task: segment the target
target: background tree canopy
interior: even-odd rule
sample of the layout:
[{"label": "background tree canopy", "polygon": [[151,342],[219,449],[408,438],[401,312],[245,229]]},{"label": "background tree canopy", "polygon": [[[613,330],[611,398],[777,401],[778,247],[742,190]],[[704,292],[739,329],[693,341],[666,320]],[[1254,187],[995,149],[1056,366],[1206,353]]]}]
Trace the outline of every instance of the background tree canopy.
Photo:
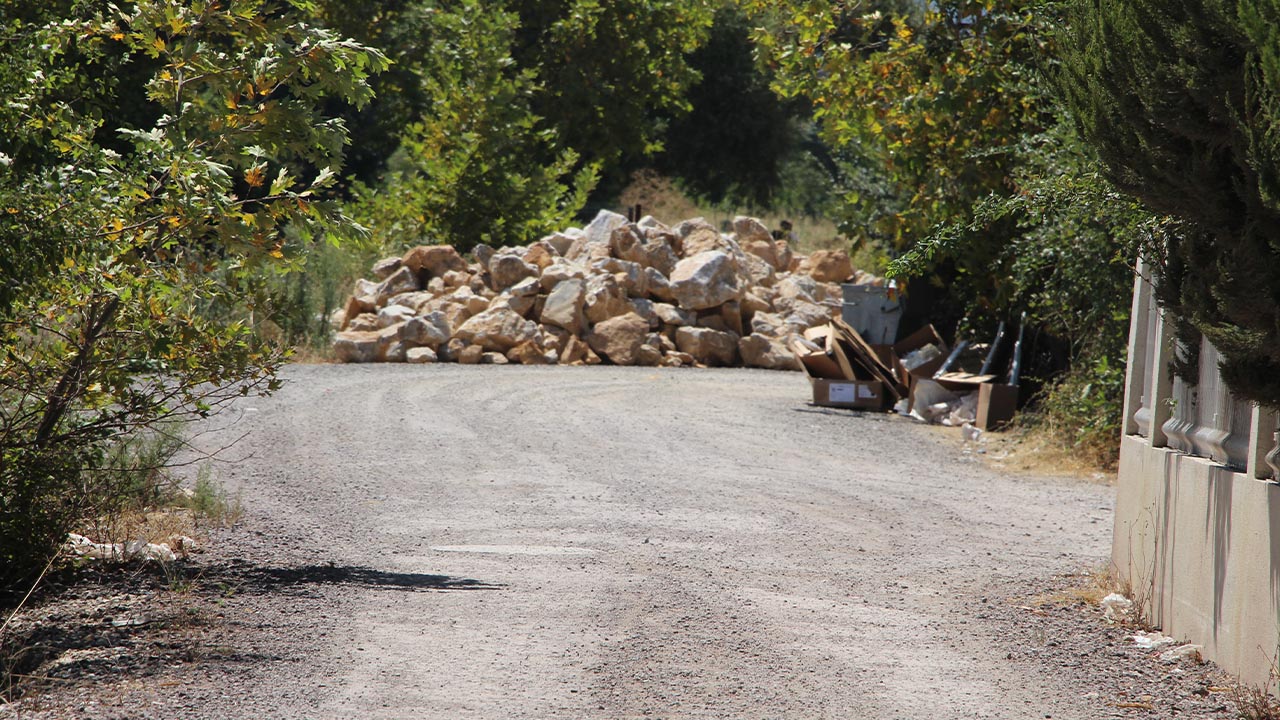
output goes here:
[{"label": "background tree canopy", "polygon": [[1057,84],[1083,135],[1098,151],[1110,180],[1151,207],[1180,220],[1148,244],[1162,305],[1210,339],[1223,354],[1222,375],[1234,392],[1266,405],[1280,407],[1280,297],[1274,289],[1280,282],[1280,136],[1275,132],[1280,115],[1280,5],[1270,0],[1240,0],[1236,2],[1079,0],[1070,4],[1069,23]]}]

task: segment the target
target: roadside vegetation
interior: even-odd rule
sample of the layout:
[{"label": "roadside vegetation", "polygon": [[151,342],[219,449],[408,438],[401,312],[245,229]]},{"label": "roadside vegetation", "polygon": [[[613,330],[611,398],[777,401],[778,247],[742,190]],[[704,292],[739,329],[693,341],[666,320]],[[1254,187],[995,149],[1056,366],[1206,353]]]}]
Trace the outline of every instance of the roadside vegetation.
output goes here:
[{"label": "roadside vegetation", "polygon": [[[814,0],[618,0],[374,0],[139,0],[122,4],[53,0],[0,6],[0,340],[0,594],[20,598],[74,530],[163,503],[164,468],[183,444],[180,422],[209,416],[236,397],[275,390],[275,372],[290,355],[321,356],[331,313],[372,260],[425,242],[470,247],[527,242],[608,208],[637,204],[669,221],[700,214],[715,222],[743,213],[795,223],[803,249],[846,248],[863,269],[892,275],[904,285],[909,321],[931,320],[947,337],[987,339],[998,324],[1028,317],[1027,388],[1036,391],[1023,424],[1102,468],[1114,464],[1119,433],[1132,268],[1143,251],[1185,339],[1202,332],[1222,348],[1231,387],[1266,405],[1278,404],[1280,301],[1257,289],[1275,287],[1280,105],[1280,5],[1273,0],[1107,2],[1008,0],[818,2]],[[233,520],[235,500],[197,482],[191,510]]]}]

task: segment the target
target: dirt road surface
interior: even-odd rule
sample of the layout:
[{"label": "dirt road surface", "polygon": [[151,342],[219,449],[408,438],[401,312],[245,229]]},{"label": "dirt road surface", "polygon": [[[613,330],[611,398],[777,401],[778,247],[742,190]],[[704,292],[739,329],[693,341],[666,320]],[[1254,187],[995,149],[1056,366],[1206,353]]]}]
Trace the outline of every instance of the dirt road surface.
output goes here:
[{"label": "dirt road surface", "polygon": [[[217,602],[232,629],[211,648],[211,669],[144,683],[79,708],[93,717],[500,718],[1131,718],[1098,683],[1115,648],[1071,647],[1070,630],[1036,630],[1008,621],[1020,592],[1060,573],[1100,565],[1108,552],[1113,490],[1083,481],[999,474],[928,429],[898,417],[810,407],[800,374],[747,371],[684,371],[613,368],[295,366],[286,370],[287,387],[274,398],[247,400],[196,441],[208,449],[244,435],[217,468],[223,482],[244,489],[245,528],[214,538],[236,560],[204,579],[227,589]],[[1063,648],[1052,663],[1027,656],[1031,644]]]}]

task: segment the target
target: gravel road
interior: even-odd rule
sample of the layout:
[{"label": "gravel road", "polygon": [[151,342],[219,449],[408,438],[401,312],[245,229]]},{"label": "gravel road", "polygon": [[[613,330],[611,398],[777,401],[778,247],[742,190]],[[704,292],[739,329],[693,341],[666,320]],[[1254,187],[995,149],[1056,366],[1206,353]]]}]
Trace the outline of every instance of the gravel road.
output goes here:
[{"label": "gravel road", "polygon": [[[1116,703],[1167,680],[1169,674],[1124,647],[1123,636],[1071,609],[1030,611],[1019,604],[1059,574],[1104,563],[1111,525],[1112,489],[1083,481],[999,474],[926,428],[897,417],[809,407],[804,377],[790,373],[592,368],[319,365],[286,368],[286,388],[273,398],[248,400],[196,440],[208,449],[244,435],[218,469],[224,483],[242,488],[247,514],[241,528],[218,535],[200,586],[221,589],[201,596],[226,627],[203,630],[208,662],[74,697],[85,717],[510,718],[1081,718],[1154,716]],[[1208,691],[1175,687],[1154,703],[1187,711]]]}]

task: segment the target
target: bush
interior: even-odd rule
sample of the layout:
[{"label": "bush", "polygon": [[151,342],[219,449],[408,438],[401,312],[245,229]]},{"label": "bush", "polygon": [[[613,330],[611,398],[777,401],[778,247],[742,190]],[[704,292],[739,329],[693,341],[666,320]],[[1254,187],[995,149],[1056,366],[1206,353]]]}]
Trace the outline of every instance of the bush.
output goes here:
[{"label": "bush", "polygon": [[[34,244],[43,250],[37,263],[0,262],[21,272],[6,276],[0,305],[0,500],[0,587],[30,580],[77,522],[104,514],[149,461],[132,442],[174,420],[205,417],[241,395],[273,390],[282,353],[253,339],[254,298],[242,291],[260,274],[286,272],[299,265],[284,231],[314,239],[344,232],[351,222],[325,199],[346,133],[318,109],[328,95],[363,103],[367,98],[366,75],[386,65],[380,54],[301,22],[289,7],[265,0],[193,5],[170,0],[142,0],[96,13],[83,6],[35,21],[7,20],[0,42],[0,197],[0,246],[6,255]],[[132,115],[113,114],[114,108],[144,92],[143,109]],[[123,67],[146,78],[135,85],[119,81]]]}]

